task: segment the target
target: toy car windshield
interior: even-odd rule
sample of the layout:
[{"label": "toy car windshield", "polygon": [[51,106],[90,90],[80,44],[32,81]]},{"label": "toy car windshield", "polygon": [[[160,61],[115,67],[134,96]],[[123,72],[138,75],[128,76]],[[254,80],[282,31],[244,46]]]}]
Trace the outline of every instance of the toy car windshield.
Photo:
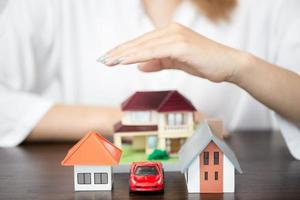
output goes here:
[{"label": "toy car windshield", "polygon": [[141,166],[137,167],[137,168],[135,172],[135,175],[139,176],[152,175],[157,175],[158,173],[158,172],[155,166]]}]

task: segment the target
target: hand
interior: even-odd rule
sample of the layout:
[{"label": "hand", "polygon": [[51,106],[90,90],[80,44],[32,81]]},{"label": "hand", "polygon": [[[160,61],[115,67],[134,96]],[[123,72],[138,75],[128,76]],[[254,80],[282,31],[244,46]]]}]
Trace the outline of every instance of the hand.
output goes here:
[{"label": "hand", "polygon": [[231,81],[237,70],[238,66],[237,62],[240,57],[241,52],[225,46],[211,40],[181,25],[173,23],[166,27],[147,33],[135,39],[118,46],[101,57],[97,60],[108,66],[123,65],[138,63],[141,71],[149,72],[158,71],[164,69],[178,69],[197,76],[216,82]]},{"label": "hand", "polygon": [[139,63],[140,69],[147,72],[158,71],[164,69],[179,69],[194,75],[216,82],[228,81],[237,85],[246,91],[259,101],[286,118],[298,124],[300,123],[300,108],[298,104],[300,97],[300,76],[296,73],[285,69],[267,62],[253,55],[222,45],[207,38],[179,24],[171,24],[171,25],[148,33],[138,38],[121,45],[108,52],[97,60],[109,66],[114,66],[120,64],[128,64]]}]

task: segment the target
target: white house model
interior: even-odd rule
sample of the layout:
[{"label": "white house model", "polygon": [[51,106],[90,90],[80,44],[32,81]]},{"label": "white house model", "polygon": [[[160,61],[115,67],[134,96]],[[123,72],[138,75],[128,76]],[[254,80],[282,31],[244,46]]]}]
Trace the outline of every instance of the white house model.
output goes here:
[{"label": "white house model", "polygon": [[111,190],[113,181],[112,172],[112,165],[118,165],[121,155],[122,151],[106,139],[95,132],[91,131],[72,147],[68,152],[65,158],[62,162],[62,166],[74,166],[74,187],[75,191],[107,190]]},{"label": "white house model", "polygon": [[179,161],[181,165],[181,172],[184,173],[188,191],[190,193],[217,193],[234,192],[235,188],[235,167],[241,174],[242,172],[239,163],[234,153],[220,137],[216,136],[212,131],[215,127],[210,126],[205,120],[198,127],[194,133],[181,148],[179,152]]}]

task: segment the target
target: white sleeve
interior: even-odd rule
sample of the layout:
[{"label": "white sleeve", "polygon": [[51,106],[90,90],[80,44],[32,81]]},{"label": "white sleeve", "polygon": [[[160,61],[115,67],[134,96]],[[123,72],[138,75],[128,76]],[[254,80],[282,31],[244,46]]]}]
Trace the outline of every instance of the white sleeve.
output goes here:
[{"label": "white sleeve", "polygon": [[299,74],[300,74],[300,14],[299,10],[300,6],[300,0],[281,0],[273,14],[271,25],[270,34],[269,32],[270,40],[270,47],[269,45],[270,52],[269,56],[271,61],[280,66],[291,70]]},{"label": "white sleeve", "polygon": [[[300,0],[282,0],[278,5],[274,15],[272,27],[273,27],[272,31],[271,52],[271,59],[276,64],[280,66],[291,70],[299,74],[300,74],[300,15],[299,11],[300,5]],[[295,158],[300,160],[300,128],[294,124],[276,114],[277,121],[281,132],[285,140],[287,145],[290,152]],[[300,102],[299,100],[294,100]]]},{"label": "white sleeve", "polygon": [[289,151],[293,157],[299,160],[300,160],[300,128],[295,125],[289,122],[278,115],[276,115],[277,121],[279,125],[281,132],[286,143],[288,147]]},{"label": "white sleeve", "polygon": [[0,98],[0,147],[4,147],[15,146],[19,144],[26,138],[33,128],[50,108],[53,104],[52,102],[39,96],[38,94],[33,92],[36,85],[36,78],[39,74],[37,72],[36,60],[34,52],[34,47],[32,37],[32,23],[28,14],[29,10],[25,6],[25,1],[16,1],[12,0],[7,2],[5,9],[2,10],[0,14]]}]

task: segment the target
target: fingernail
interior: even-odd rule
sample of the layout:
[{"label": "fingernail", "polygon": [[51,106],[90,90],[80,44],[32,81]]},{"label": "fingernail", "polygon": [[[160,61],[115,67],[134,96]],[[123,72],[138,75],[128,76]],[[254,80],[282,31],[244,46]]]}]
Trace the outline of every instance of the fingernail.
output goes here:
[{"label": "fingernail", "polygon": [[108,58],[106,57],[108,56],[104,55],[100,57],[96,60],[98,62],[105,63],[105,60]]},{"label": "fingernail", "polygon": [[127,58],[123,56],[123,57],[118,58],[118,60],[119,64],[123,62],[123,61]]},{"label": "fingernail", "polygon": [[115,59],[112,63],[112,65],[116,65],[122,63],[120,62],[124,61],[125,58],[123,57],[122,57]]},{"label": "fingernail", "polygon": [[117,58],[115,61],[114,59],[111,63],[111,65],[116,65],[120,63],[120,62]]}]

